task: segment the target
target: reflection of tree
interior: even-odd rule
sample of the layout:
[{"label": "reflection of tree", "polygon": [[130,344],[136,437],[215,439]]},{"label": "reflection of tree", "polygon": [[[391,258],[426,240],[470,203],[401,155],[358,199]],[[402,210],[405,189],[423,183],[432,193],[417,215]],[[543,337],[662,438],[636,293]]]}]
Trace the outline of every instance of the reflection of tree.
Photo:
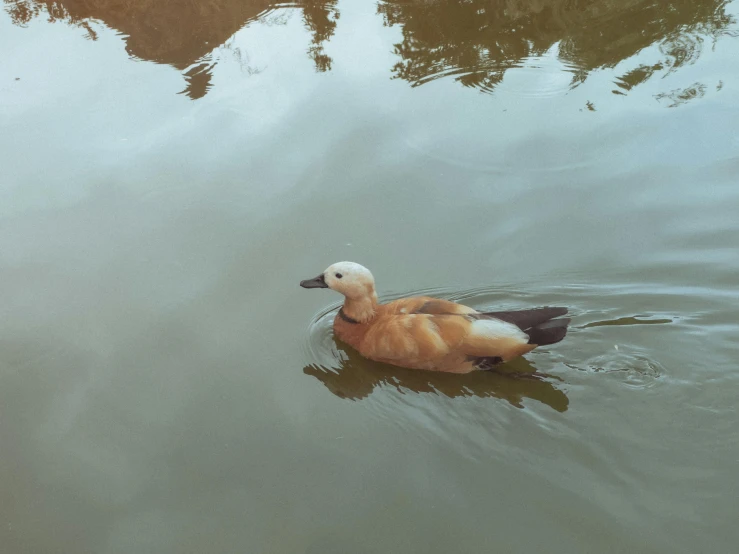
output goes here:
[{"label": "reflection of tree", "polygon": [[314,60],[317,70],[322,72],[330,70],[332,62],[331,58],[325,54],[322,44],[333,36],[339,16],[339,12],[336,6],[338,0],[303,0],[300,4],[303,10],[305,25],[313,34],[312,42],[308,52],[310,57]]},{"label": "reflection of tree", "polygon": [[[244,25],[272,7],[280,7],[271,0],[4,0],[7,11],[15,24],[21,26],[28,24],[32,19],[46,14],[50,22],[61,21],[86,29],[88,37],[95,41],[97,37],[90,24],[93,20],[101,21],[125,36],[127,52],[133,57],[170,65],[182,71],[188,84],[184,93],[194,99],[204,96],[209,88],[215,63],[211,58],[212,51],[225,42]],[[313,35],[309,53],[319,71],[330,69],[331,60],[323,51],[323,43],[333,35],[338,17],[337,0],[299,0],[288,7],[302,9],[306,25]]]},{"label": "reflection of tree", "polygon": [[668,107],[676,107],[686,103],[691,100],[705,96],[707,86],[700,83],[695,83],[687,88],[673,90],[667,93],[658,94],[655,98],[659,101],[665,100],[669,101]]},{"label": "reflection of tree", "polygon": [[590,72],[597,68],[611,68],[650,45],[658,45],[664,59],[655,65],[639,67],[620,77],[617,83],[622,90],[629,90],[658,71],[672,71],[695,60],[699,56],[705,39],[714,39],[735,22],[725,12],[726,0],[672,0],[668,2],[645,0],[472,0],[382,0],[378,8],[386,25],[401,25],[403,40],[394,47],[401,60],[394,68],[394,74],[416,86],[443,76],[452,75],[464,85],[490,90],[500,82],[507,69],[519,66],[524,58],[541,55],[555,48],[561,60],[572,68],[574,86],[585,80]]}]

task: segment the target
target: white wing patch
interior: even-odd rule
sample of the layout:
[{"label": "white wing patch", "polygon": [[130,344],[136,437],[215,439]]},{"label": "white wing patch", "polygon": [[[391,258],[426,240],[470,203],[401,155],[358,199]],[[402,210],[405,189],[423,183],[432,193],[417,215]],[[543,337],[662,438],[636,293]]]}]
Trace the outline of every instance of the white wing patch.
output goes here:
[{"label": "white wing patch", "polygon": [[473,322],[470,329],[470,334],[476,337],[492,339],[515,339],[524,344],[528,343],[529,338],[527,334],[522,331],[515,325],[496,319],[480,319]]}]

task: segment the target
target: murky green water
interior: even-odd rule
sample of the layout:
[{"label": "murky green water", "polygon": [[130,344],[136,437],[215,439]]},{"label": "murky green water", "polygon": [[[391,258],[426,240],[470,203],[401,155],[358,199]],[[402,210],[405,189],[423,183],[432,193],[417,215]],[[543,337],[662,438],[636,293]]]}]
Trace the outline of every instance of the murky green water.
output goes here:
[{"label": "murky green water", "polygon": [[[0,27],[0,546],[3,553],[531,553],[729,553],[737,550],[739,341],[739,2],[675,0],[671,2],[546,0],[325,2],[90,0],[3,0]],[[370,266],[384,298],[427,291],[481,308],[568,305],[574,324],[566,341],[505,366],[505,375],[482,373],[462,377],[419,373],[366,362],[332,340],[329,318],[339,298],[326,291],[303,291],[297,282],[344,258]]]}]

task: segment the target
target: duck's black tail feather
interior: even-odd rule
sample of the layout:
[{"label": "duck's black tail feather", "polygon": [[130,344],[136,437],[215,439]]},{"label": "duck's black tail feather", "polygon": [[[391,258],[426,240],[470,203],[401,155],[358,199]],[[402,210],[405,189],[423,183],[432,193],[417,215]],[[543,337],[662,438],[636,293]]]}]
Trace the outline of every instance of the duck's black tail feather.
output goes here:
[{"label": "duck's black tail feather", "polygon": [[565,336],[567,332],[567,326],[570,322],[570,317],[550,320],[530,328],[524,331],[529,335],[529,344],[533,344],[540,346],[554,344],[560,342]]},{"label": "duck's black tail feather", "polygon": [[542,324],[552,319],[566,314],[569,310],[565,307],[542,307],[544,308],[527,309],[514,311],[486,312],[480,315],[499,319],[518,326],[521,330],[526,331],[531,328]]}]

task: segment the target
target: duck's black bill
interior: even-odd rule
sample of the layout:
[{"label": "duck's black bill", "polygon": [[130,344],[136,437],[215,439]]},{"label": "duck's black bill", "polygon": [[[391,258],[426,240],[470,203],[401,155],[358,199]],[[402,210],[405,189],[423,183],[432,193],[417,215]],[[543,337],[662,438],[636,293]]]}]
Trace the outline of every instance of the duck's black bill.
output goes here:
[{"label": "duck's black bill", "polygon": [[304,280],[300,282],[300,286],[307,289],[316,288],[328,288],[328,285],[326,283],[324,273],[312,279]]}]

